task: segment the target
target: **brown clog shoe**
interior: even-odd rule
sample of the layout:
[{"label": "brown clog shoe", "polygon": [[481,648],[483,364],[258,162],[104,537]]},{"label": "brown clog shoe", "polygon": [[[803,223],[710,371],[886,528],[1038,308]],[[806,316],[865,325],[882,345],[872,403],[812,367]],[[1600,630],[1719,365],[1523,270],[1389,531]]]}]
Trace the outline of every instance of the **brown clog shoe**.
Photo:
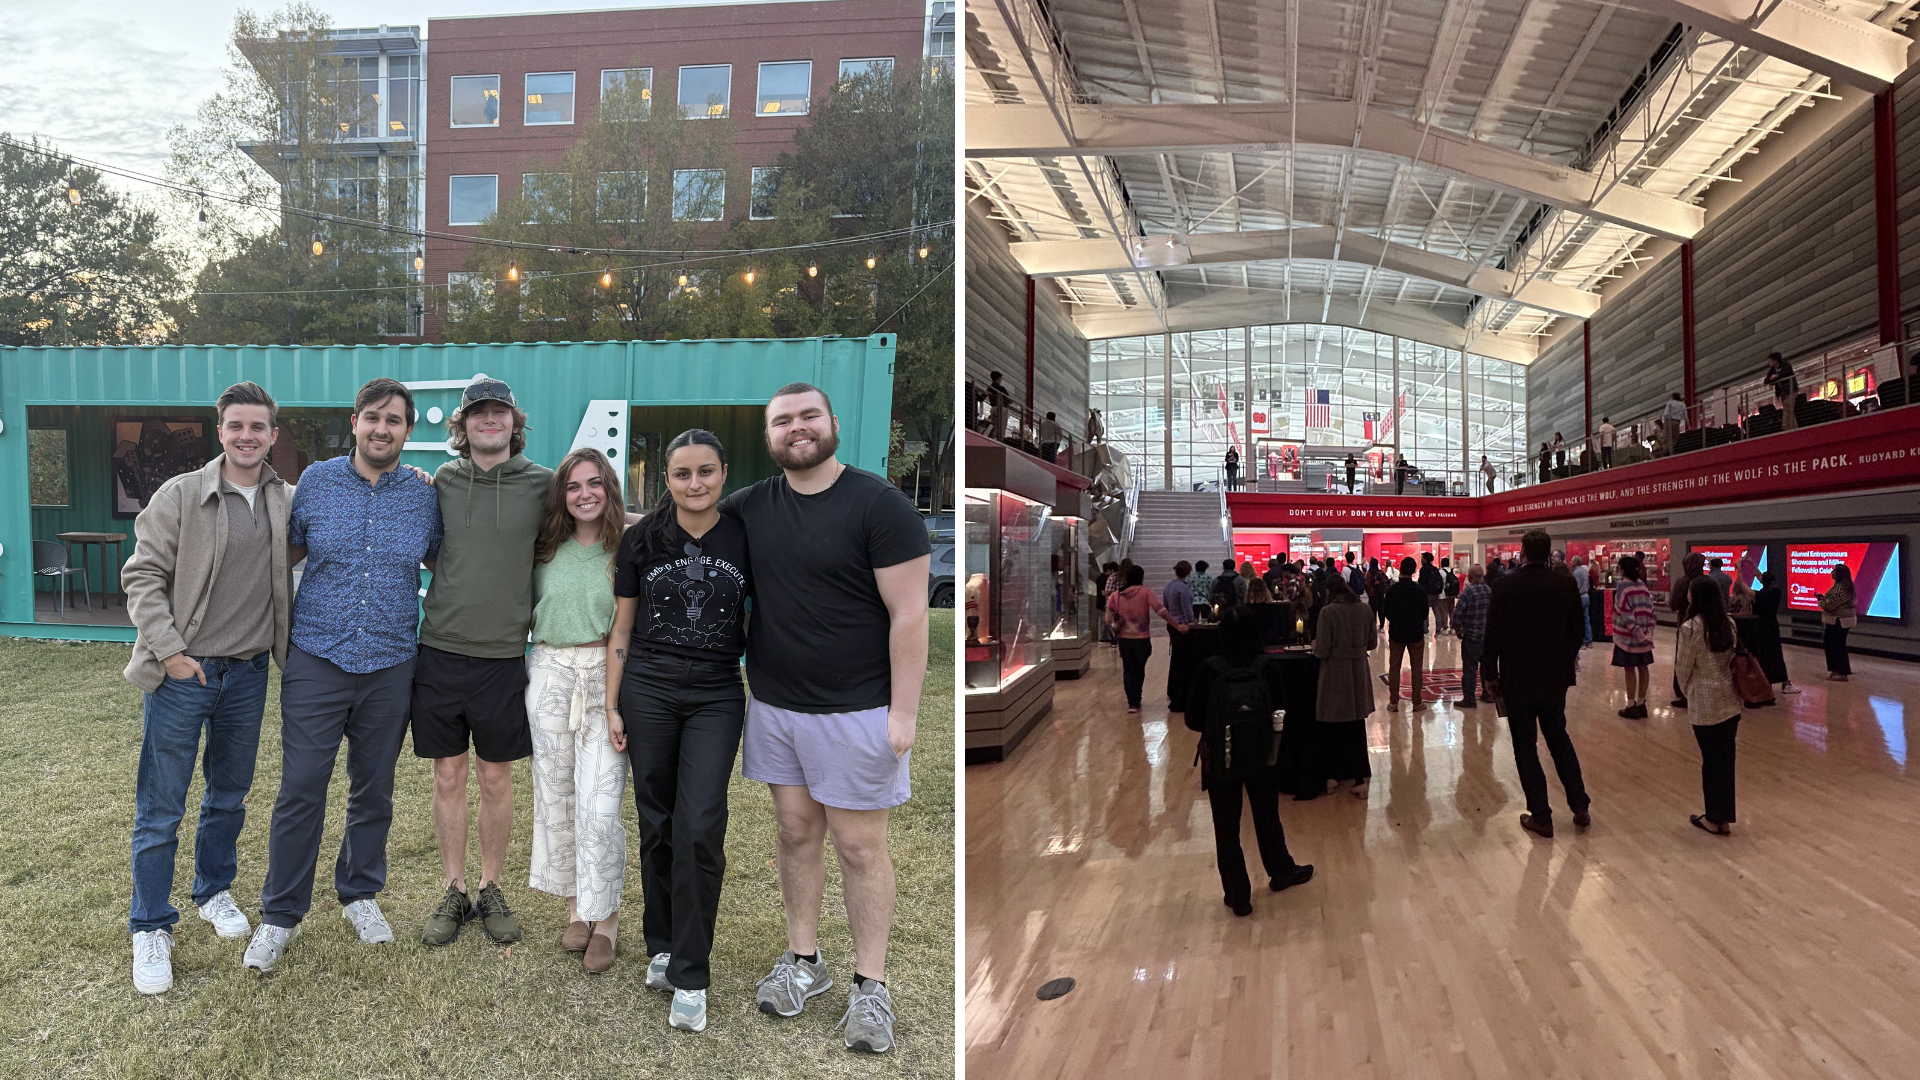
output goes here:
[{"label": "brown clog shoe", "polygon": [[588,946],[594,924],[582,921],[570,921],[562,936],[561,943],[563,950],[573,952],[584,951]]},{"label": "brown clog shoe", "polygon": [[616,953],[616,942],[607,936],[595,933],[591,935],[590,941],[586,948],[582,966],[586,972],[595,974],[604,973],[613,966]]}]

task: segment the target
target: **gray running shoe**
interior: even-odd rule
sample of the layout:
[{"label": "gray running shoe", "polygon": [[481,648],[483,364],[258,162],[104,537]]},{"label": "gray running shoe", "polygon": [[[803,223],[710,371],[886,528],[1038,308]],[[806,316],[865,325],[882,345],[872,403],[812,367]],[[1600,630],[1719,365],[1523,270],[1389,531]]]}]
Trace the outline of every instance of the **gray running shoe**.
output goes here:
[{"label": "gray running shoe", "polygon": [[512,944],[521,940],[522,932],[519,923],[508,907],[497,882],[490,882],[481,891],[475,909],[475,916],[482,924],[483,932],[495,944]]},{"label": "gray running shoe", "polygon": [[771,973],[758,982],[757,1000],[759,1012],[789,1018],[800,1015],[807,1000],[830,989],[833,983],[827,969],[823,952],[818,954],[818,963],[802,961],[789,949],[775,965]]},{"label": "gray running shoe", "polygon": [[474,917],[474,909],[467,895],[450,882],[438,906],[425,922],[421,937],[423,943],[430,946],[445,946],[456,940],[462,925]]},{"label": "gray running shoe", "polygon": [[675,989],[668,1019],[670,1027],[695,1033],[704,1031],[707,1020],[706,990],[685,990]]},{"label": "gray running shoe", "polygon": [[650,989],[671,991],[675,988],[668,982],[666,973],[670,957],[670,953],[662,952],[653,955],[646,971],[644,985]]},{"label": "gray running shoe", "polygon": [[243,965],[264,973],[273,969],[283,956],[288,945],[300,935],[301,928],[298,924],[290,928],[284,928],[263,922],[256,930],[243,957]]},{"label": "gray running shoe", "polygon": [[888,1052],[893,1044],[894,1015],[889,992],[885,986],[874,982],[863,982],[857,978],[850,995],[849,1007],[838,1027],[845,1027],[844,1044],[850,1050],[875,1054]]}]

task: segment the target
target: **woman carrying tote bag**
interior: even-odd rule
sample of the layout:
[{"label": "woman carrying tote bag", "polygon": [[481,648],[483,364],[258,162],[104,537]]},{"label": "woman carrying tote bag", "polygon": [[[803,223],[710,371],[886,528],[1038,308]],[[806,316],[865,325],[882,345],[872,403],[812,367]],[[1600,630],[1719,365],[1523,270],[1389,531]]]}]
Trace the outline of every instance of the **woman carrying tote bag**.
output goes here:
[{"label": "woman carrying tote bag", "polygon": [[1701,576],[1688,587],[1688,620],[1679,628],[1675,664],[1676,677],[1689,703],[1689,714],[1702,755],[1702,783],[1706,813],[1689,817],[1693,826],[1720,836],[1731,835],[1731,823],[1735,821],[1735,744],[1743,701],[1735,688],[1732,670],[1737,636],[1731,619],[1726,614],[1716,582]]},{"label": "woman carrying tote bag", "polygon": [[1819,596],[1818,602],[1822,613],[1825,649],[1829,681],[1849,681],[1851,671],[1846,642],[1848,632],[1857,622],[1857,611],[1851,569],[1844,563],[1835,563],[1830,571],[1835,586]]}]

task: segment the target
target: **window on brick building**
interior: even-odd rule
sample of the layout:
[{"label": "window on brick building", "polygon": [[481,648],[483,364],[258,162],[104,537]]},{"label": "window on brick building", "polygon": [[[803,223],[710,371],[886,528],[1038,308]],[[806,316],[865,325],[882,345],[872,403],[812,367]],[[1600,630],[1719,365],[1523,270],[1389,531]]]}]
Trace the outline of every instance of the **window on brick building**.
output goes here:
[{"label": "window on brick building", "polygon": [[844,85],[864,75],[877,74],[890,77],[895,61],[890,57],[882,58],[866,58],[842,59],[839,64],[839,84]]},{"label": "window on brick building", "polygon": [[480,225],[496,211],[497,203],[498,175],[455,175],[449,177],[449,200],[448,225]]},{"label": "window on brick building", "polygon": [[642,220],[646,197],[646,174],[642,172],[604,172],[599,174],[596,192],[596,220],[603,222],[633,222]]},{"label": "window on brick building", "polygon": [[572,124],[574,119],[575,72],[557,72],[525,75],[525,112],[524,123],[529,126],[559,125]]},{"label": "window on brick building", "polygon": [[730,114],[730,93],[731,65],[687,66],[679,68],[678,103],[684,117],[701,119],[712,118],[727,118]]},{"label": "window on brick building", "polygon": [[725,171],[720,169],[689,169],[674,171],[674,218],[681,221],[717,221],[723,217],[725,204]]},{"label": "window on brick building", "polygon": [[760,63],[756,115],[763,116],[805,115],[808,111],[811,77],[811,61]]},{"label": "window on brick building", "polygon": [[479,76],[460,76],[452,78],[449,102],[451,127],[498,127],[499,107],[499,77],[495,75]]},{"label": "window on brick building", "polygon": [[[601,73],[601,102],[605,105],[610,99],[620,101],[630,94],[633,99],[622,102],[629,106],[633,115],[644,116],[650,111],[653,72],[651,68],[631,68],[627,69],[603,69]],[[618,119],[619,117],[607,115],[605,119]]]},{"label": "window on brick building", "polygon": [[750,217],[756,219],[771,219],[774,215],[775,202],[782,169],[775,167],[754,167],[752,171],[752,183],[750,197]]},{"label": "window on brick building", "polygon": [[563,222],[571,218],[572,187],[570,173],[524,173],[522,177],[521,195],[523,210],[523,223],[552,223]]}]

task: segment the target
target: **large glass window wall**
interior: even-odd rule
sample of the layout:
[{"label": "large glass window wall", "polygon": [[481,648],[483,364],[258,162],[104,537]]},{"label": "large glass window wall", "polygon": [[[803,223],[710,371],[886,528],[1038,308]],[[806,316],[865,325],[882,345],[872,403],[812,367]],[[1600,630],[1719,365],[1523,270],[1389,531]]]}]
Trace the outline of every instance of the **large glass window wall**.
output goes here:
[{"label": "large glass window wall", "polygon": [[1480,492],[1479,459],[1486,454],[1504,476],[1525,454],[1525,371],[1518,364],[1400,338],[1397,343],[1392,336],[1336,326],[1278,325],[1095,341],[1091,349],[1091,405],[1102,412],[1109,441],[1138,464],[1144,487],[1184,490],[1220,483],[1229,446],[1242,450],[1241,480],[1270,479],[1266,461],[1304,459],[1307,488],[1324,485],[1324,474],[1348,452],[1394,447],[1426,477]]}]

